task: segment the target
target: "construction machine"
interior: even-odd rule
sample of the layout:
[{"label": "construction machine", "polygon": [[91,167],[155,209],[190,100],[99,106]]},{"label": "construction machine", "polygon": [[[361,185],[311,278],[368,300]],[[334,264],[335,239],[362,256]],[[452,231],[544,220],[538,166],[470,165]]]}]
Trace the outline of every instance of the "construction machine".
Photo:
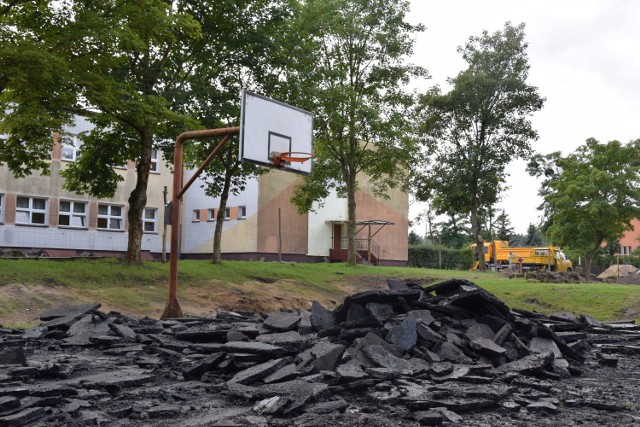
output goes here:
[{"label": "construction machine", "polygon": [[[573,270],[572,262],[567,258],[560,248],[551,246],[521,247],[510,247],[508,241],[494,240],[493,242],[484,242],[484,251],[485,263],[487,267],[498,272],[504,269],[510,269],[515,271],[538,270],[545,270],[561,272],[569,272]],[[476,269],[479,264],[477,260],[472,269]],[[471,247],[475,248],[475,243]]]}]

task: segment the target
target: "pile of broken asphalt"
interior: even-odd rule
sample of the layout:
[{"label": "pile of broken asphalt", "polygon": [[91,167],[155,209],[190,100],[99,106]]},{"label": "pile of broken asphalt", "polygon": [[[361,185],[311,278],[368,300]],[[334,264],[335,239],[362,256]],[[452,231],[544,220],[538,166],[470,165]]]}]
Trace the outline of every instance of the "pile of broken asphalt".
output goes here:
[{"label": "pile of broken asphalt", "polygon": [[601,323],[588,316],[557,313],[548,317],[536,313],[510,309],[493,295],[465,280],[452,280],[426,287],[412,282],[389,280],[389,289],[363,292],[348,297],[332,312],[315,302],[310,309],[259,314],[219,311],[215,318],[191,318],[166,320],[136,319],[116,313],[100,313],[98,304],[62,308],[42,314],[43,325],[27,330],[0,329],[0,426],[44,425],[67,426],[103,425],[116,426],[162,425],[201,426],[406,426],[433,425],[503,426],[520,425],[640,425],[638,386],[640,378],[640,330],[631,323]]}]

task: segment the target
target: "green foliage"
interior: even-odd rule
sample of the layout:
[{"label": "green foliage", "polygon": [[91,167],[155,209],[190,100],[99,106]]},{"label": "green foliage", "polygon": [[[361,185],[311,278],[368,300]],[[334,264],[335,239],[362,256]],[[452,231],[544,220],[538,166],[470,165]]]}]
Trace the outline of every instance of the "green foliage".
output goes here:
[{"label": "green foliage", "polygon": [[314,166],[312,175],[295,192],[292,200],[302,213],[313,209],[314,203],[326,198],[332,189],[348,200],[348,229],[350,261],[355,260],[355,193],[357,189],[356,175],[365,174],[375,194],[384,198],[390,188],[407,187],[409,167],[413,152],[413,140],[407,136],[410,121],[406,113],[415,100],[406,88],[410,78],[427,75],[423,69],[405,63],[413,48],[413,34],[423,30],[423,26],[414,26],[405,21],[410,5],[404,0],[312,0],[302,3],[299,28],[299,46],[289,53],[298,60],[296,70],[287,76],[292,99],[300,98],[298,105],[314,113]]},{"label": "green foliage", "polygon": [[[33,171],[39,171],[45,174],[49,173],[49,162],[52,146],[51,134],[68,123],[72,116],[66,107],[72,104],[75,99],[73,85],[69,83],[69,70],[64,60],[58,56],[58,51],[42,40],[59,32],[58,21],[49,7],[49,1],[28,2],[24,1],[0,3],[0,133],[8,133],[8,139],[0,139],[0,164],[6,164],[16,177],[25,177]],[[24,31],[24,28],[37,28],[37,31]],[[68,47],[61,44],[58,48],[63,50]]]},{"label": "green foliage", "polygon": [[524,246],[538,246],[543,244],[543,238],[540,229],[533,224],[530,223],[527,229],[527,233]]},{"label": "green foliage", "polygon": [[423,238],[416,233],[412,230],[408,235],[408,239],[409,245],[419,245],[423,243]]},{"label": "green foliage", "polygon": [[503,209],[496,219],[496,226],[497,230],[496,235],[497,240],[501,240],[508,241],[511,239],[514,234],[514,229],[511,225],[511,223],[508,216]]},{"label": "green foliage", "polygon": [[528,246],[526,243],[526,236],[521,234],[513,234],[509,240],[509,246],[512,247],[521,247]]},{"label": "green foliage", "polygon": [[[20,2],[1,16],[0,39],[0,130],[10,135],[8,140],[0,142],[0,164],[6,163],[16,176],[24,176],[37,169],[47,170],[51,152],[51,134],[70,122],[74,114],[84,116],[96,126],[84,136],[81,159],[63,171],[64,186],[73,191],[100,197],[112,197],[121,178],[110,167],[133,159],[136,164],[136,185],[129,198],[129,236],[128,259],[138,261],[142,234],[142,210],[145,206],[152,147],[174,139],[182,131],[218,126],[238,119],[237,97],[240,87],[250,87],[259,81],[266,87],[273,87],[279,80],[277,69],[284,57],[280,32],[292,13],[294,0],[217,0],[214,6],[203,0],[135,0],[123,2],[64,1]],[[236,156],[232,150],[228,158],[236,159],[223,173],[233,175],[231,191],[239,191],[244,184],[243,178],[256,173],[256,167],[239,167]],[[220,168],[211,167],[209,174],[217,178]],[[213,186],[211,193],[221,191]]]},{"label": "green foliage", "polygon": [[472,37],[465,46],[458,49],[469,66],[448,82],[454,87],[449,93],[443,94],[438,86],[421,96],[419,112],[420,118],[419,127],[426,156],[431,162],[415,180],[418,200],[431,200],[439,213],[454,213],[470,215],[472,234],[481,251],[479,215],[481,208],[494,205],[505,183],[505,167],[513,159],[529,157],[531,150],[530,142],[538,137],[528,118],[543,107],[544,99],[537,92],[537,88],[527,84],[529,66],[524,37],[524,24],[515,27],[507,22],[503,30],[490,35],[486,30],[480,37]]},{"label": "green foliage", "polygon": [[468,248],[464,249],[455,249],[438,246],[417,245],[419,246],[409,246],[409,259],[408,263],[410,267],[456,270],[467,270],[471,268],[474,262],[475,258],[473,250]]},{"label": "green foliage", "polygon": [[544,199],[543,209],[550,225],[546,232],[553,244],[576,250],[585,257],[585,269],[589,270],[592,259],[605,241],[613,241],[621,238],[625,231],[632,229],[631,221],[640,216],[640,166],[637,161],[640,156],[640,139],[626,144],[614,141],[601,145],[597,140],[590,138],[572,154],[562,158],[556,153],[549,155],[545,160],[554,163],[556,168],[554,173],[548,174],[549,168],[539,166],[544,164],[535,159],[529,165],[529,171],[533,176],[546,176],[539,192]]}]

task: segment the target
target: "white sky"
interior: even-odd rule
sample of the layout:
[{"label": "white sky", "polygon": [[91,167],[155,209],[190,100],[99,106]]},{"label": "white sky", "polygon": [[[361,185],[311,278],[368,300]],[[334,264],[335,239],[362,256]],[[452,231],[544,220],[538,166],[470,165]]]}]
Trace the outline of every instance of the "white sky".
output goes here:
[{"label": "white sky", "polygon": [[[604,143],[615,139],[625,143],[640,136],[640,0],[447,0],[411,0],[410,22],[424,24],[428,29],[417,37],[412,62],[427,68],[432,78],[420,84],[420,89],[437,84],[446,90],[446,78],[456,76],[466,65],[455,49],[466,42],[470,36],[479,36],[485,28],[491,33],[502,29],[505,22],[510,21],[514,25],[524,22],[530,66],[529,84],[538,87],[541,95],[547,98],[544,108],[533,116],[532,121],[541,138],[532,144],[535,151],[544,154],[559,150],[568,155],[591,136]],[[525,172],[525,161],[516,161],[508,166],[510,176],[507,182],[511,189],[504,194],[501,205],[506,211],[517,233],[525,234],[529,223],[538,224],[540,217],[536,208],[542,202],[538,195],[539,182]],[[425,208],[418,203],[413,203],[410,210],[410,221]],[[424,224],[413,228],[420,234],[424,234]]]}]

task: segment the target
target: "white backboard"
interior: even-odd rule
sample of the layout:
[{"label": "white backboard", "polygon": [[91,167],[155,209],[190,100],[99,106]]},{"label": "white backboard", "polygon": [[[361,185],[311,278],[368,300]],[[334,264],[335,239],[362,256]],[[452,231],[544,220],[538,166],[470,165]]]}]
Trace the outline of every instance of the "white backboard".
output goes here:
[{"label": "white backboard", "polygon": [[[268,167],[275,167],[272,159],[273,153],[292,152],[312,153],[313,114],[284,103],[277,101],[243,90],[241,94],[240,151],[241,160],[250,162]],[[307,175],[311,173],[312,159],[300,163],[296,162],[288,163],[280,169]]]}]

